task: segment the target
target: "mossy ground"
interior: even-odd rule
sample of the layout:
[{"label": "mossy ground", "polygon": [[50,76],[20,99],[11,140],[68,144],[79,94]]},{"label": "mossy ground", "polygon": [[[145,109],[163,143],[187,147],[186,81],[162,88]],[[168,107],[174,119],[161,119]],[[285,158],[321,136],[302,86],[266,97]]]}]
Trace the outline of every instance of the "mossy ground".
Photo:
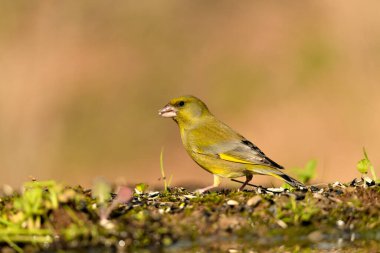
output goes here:
[{"label": "mossy ground", "polygon": [[94,190],[85,190],[80,187],[71,187],[59,185],[54,182],[31,182],[26,184],[22,193],[3,193],[0,202],[0,240],[1,252],[55,252],[59,250],[76,252],[252,252],[380,252],[380,185],[358,180],[349,184],[334,184],[323,187],[300,190],[286,190],[258,188],[250,188],[241,192],[229,189],[197,194],[182,188],[171,188],[166,191],[133,192],[129,187],[119,188],[119,196],[108,197],[110,189],[101,186],[98,195],[94,194]]}]

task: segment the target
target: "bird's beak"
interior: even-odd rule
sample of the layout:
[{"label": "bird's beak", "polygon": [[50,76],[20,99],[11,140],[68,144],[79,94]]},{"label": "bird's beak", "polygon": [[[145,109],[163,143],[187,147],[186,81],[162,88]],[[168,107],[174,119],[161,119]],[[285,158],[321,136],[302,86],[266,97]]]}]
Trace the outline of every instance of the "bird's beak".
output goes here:
[{"label": "bird's beak", "polygon": [[160,110],[159,110],[158,114],[163,117],[167,117],[169,118],[176,117],[177,115],[178,110],[174,107],[171,105],[169,104],[167,105]]}]

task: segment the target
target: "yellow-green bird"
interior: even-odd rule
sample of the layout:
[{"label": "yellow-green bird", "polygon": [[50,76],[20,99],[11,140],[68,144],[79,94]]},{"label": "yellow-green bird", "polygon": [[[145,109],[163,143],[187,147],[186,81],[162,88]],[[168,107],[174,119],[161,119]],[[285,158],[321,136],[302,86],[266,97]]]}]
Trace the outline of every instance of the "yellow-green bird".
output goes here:
[{"label": "yellow-green bird", "polygon": [[284,168],[266,156],[258,147],[228,126],[216,118],[208,109],[204,102],[193,96],[183,96],[173,99],[164,107],[159,112],[159,116],[172,118],[178,124],[183,144],[190,157],[201,167],[214,175],[214,184],[197,191],[203,192],[220,185],[220,177],[233,178],[245,176],[246,180],[240,188],[241,191],[249,182],[252,178],[253,174],[270,175],[283,180],[295,188],[304,187],[304,185],[281,171]]}]

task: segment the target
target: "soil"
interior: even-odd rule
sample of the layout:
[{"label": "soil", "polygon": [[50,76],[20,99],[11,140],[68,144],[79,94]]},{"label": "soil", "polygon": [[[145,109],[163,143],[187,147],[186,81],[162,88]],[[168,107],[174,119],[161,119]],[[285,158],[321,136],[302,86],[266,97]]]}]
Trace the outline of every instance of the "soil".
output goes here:
[{"label": "soil", "polygon": [[75,187],[62,186],[53,182],[28,183],[23,192],[3,193],[0,202],[0,240],[1,252],[55,252],[59,250],[70,252],[266,252],[380,252],[380,185],[368,179],[356,179],[349,183],[343,184],[338,182],[324,186],[314,186],[303,189],[294,189],[250,187],[243,191],[224,189],[198,194],[182,188],[169,188],[165,191],[149,191],[140,188],[133,191],[127,187],[111,190],[120,193],[105,200],[95,196],[93,191]]}]

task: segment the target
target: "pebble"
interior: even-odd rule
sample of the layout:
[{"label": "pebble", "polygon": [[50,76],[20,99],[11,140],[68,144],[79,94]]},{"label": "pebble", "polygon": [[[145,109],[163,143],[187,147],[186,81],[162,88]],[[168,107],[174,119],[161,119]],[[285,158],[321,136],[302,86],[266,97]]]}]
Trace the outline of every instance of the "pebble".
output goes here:
[{"label": "pebble", "polygon": [[343,228],[345,224],[345,222],[341,220],[338,220],[336,223],[339,228]]},{"label": "pebble", "polygon": [[160,193],[161,192],[155,191],[153,192],[149,192],[148,195],[150,198],[158,197]]},{"label": "pebble", "polygon": [[238,204],[240,203],[235,200],[228,200],[227,203],[227,205],[231,206],[235,206],[240,205]]},{"label": "pebble", "polygon": [[313,197],[317,199],[323,199],[324,198],[322,194],[318,193],[313,193]]},{"label": "pebble", "polygon": [[347,187],[345,186],[341,183],[337,181],[335,183],[334,182],[332,186],[334,187],[338,187],[345,188]]},{"label": "pebble", "polygon": [[313,242],[318,242],[323,240],[323,235],[321,231],[317,230],[316,230],[312,232],[308,235],[308,239]]},{"label": "pebble", "polygon": [[255,196],[251,198],[247,201],[247,205],[249,206],[256,207],[262,199],[260,196]]},{"label": "pebble", "polygon": [[196,198],[196,196],[192,195],[183,195],[185,198],[190,199]]},{"label": "pebble", "polygon": [[124,240],[120,240],[118,243],[119,246],[121,247],[125,247],[126,244]]},{"label": "pebble", "polygon": [[364,178],[365,183],[369,186],[375,185],[374,179],[373,181],[372,179],[368,177],[364,177],[363,180]]},{"label": "pebble", "polygon": [[109,230],[114,229],[115,226],[110,220],[106,219],[101,219],[100,221],[100,225]]},{"label": "pebble", "polygon": [[267,188],[267,192],[268,191],[276,193],[281,193],[285,191],[285,189],[281,187],[279,188]]},{"label": "pebble", "polygon": [[281,220],[277,220],[277,223],[281,228],[286,229],[288,226],[285,222]]}]

